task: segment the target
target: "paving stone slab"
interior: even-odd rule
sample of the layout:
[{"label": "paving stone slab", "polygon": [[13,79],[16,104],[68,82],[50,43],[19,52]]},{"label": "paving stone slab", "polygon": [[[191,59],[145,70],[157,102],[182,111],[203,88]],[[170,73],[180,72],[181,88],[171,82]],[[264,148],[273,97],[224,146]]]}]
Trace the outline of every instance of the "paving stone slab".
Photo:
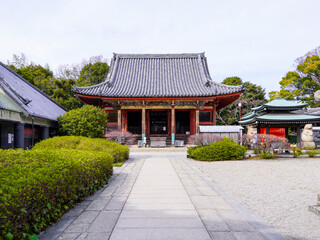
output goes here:
[{"label": "paving stone slab", "polygon": [[74,240],[78,238],[78,236],[82,233],[64,233],[57,239],[60,240]]},{"label": "paving stone slab", "polygon": [[94,199],[90,205],[88,206],[86,210],[103,210],[106,206],[110,200],[111,198],[112,197],[99,196],[98,197]]},{"label": "paving stone slab", "polygon": [[70,225],[65,231],[65,233],[85,233],[89,227],[91,225],[88,223],[74,223]]},{"label": "paving stone slab", "polygon": [[215,210],[211,210],[205,209],[203,210],[198,210],[198,212],[205,226],[208,231],[215,231],[219,232],[230,231],[230,229],[228,226],[220,216],[219,216],[217,211]]},{"label": "paving stone slab", "polygon": [[91,224],[98,215],[101,212],[99,211],[91,211],[87,210],[83,212],[75,219],[75,221],[71,224],[80,224],[84,223]]},{"label": "paving stone slab", "polygon": [[[231,233],[233,232],[222,232],[210,231],[209,233],[213,240],[237,240],[233,234]],[[256,240],[254,239],[249,239],[252,240]]]},{"label": "paving stone slab", "polygon": [[106,231],[108,232],[102,232],[104,233],[98,232],[92,233],[88,233],[85,239],[86,240],[108,240],[111,234],[111,231]]},{"label": "paving stone slab", "polygon": [[197,217],[191,218],[181,219],[183,218],[167,218],[169,219],[163,218],[120,218],[117,223],[117,228],[202,228],[203,224],[198,216]]},{"label": "paving stone slab", "polygon": [[182,204],[161,204],[163,203],[155,204],[129,204],[129,203],[125,205],[124,209],[125,211],[136,210],[174,210],[178,209],[183,210],[193,210],[195,209],[193,205],[194,204],[189,203],[189,204],[184,203]]},{"label": "paving stone slab", "polygon": [[110,211],[110,210],[114,211],[112,210],[122,210],[123,207],[126,201],[127,197],[121,197],[115,196],[111,198],[111,199],[106,206],[105,209],[106,210]]},{"label": "paving stone slab", "polygon": [[122,211],[121,216],[121,218],[163,218],[167,219],[174,218],[183,218],[181,219],[187,218],[191,218],[198,217],[198,213],[196,211],[192,210],[178,210],[174,209],[176,210],[157,210],[131,211]]},{"label": "paving stone slab", "polygon": [[209,240],[211,239],[207,231],[203,228],[163,228],[159,229],[159,228],[136,229],[116,228],[111,235],[110,240],[165,240]]},{"label": "paving stone slab", "polygon": [[255,232],[233,232],[233,234],[237,240],[264,240],[266,239],[262,237],[259,233]]}]

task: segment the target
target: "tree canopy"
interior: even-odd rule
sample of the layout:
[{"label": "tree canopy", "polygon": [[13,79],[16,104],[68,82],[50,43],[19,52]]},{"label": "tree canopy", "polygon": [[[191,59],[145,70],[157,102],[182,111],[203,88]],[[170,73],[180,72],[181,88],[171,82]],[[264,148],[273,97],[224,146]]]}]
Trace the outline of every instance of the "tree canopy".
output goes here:
[{"label": "tree canopy", "polygon": [[77,82],[78,86],[89,86],[101,83],[105,78],[108,72],[109,68],[109,66],[104,62],[97,62],[95,63],[89,63],[84,66],[81,70],[80,72],[80,76]]},{"label": "tree canopy", "polygon": [[84,105],[73,95],[72,88],[75,86],[90,86],[102,82],[107,74],[109,69],[109,67],[105,61],[101,56],[92,57],[88,60],[83,60],[81,64],[67,65],[61,65],[58,69],[57,73],[55,74],[51,71],[49,65],[43,66],[28,62],[24,54],[21,54],[21,56],[13,55],[13,62],[8,61],[7,65],[10,68],[50,97],[68,110],[79,108]]},{"label": "tree canopy", "polygon": [[244,82],[238,77],[229,77],[223,80],[222,84],[233,85],[244,85],[245,90],[238,100],[234,102],[228,106],[217,112],[217,125],[228,125],[237,123],[239,119],[239,111],[238,104],[240,101],[242,105],[241,109],[242,115],[250,112],[252,108],[260,105],[266,102],[265,95],[265,91],[262,87],[252,83],[248,82]]},{"label": "tree canopy", "polygon": [[66,113],[62,116],[58,118],[59,128],[60,133],[64,135],[82,136],[86,137],[95,138],[99,138],[103,136],[103,131],[106,127],[107,121],[107,113],[99,108],[91,105],[84,105],[82,108],[74,109]]},{"label": "tree canopy", "polygon": [[[279,93],[280,97],[287,99],[292,99],[305,101],[310,106],[314,107],[320,104],[314,101],[314,92],[320,89],[320,57],[316,55],[312,56],[306,56],[304,61],[297,65],[296,71],[289,71],[286,75],[280,82],[280,91]],[[273,91],[268,94],[271,100],[276,96],[277,91]]]}]

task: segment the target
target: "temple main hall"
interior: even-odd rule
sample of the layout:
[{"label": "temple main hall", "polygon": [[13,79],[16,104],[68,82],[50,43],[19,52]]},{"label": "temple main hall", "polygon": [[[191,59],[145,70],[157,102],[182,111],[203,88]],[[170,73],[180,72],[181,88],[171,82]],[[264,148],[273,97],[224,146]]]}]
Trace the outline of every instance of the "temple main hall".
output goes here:
[{"label": "temple main hall", "polygon": [[216,125],[216,111],[225,107],[238,99],[244,90],[244,86],[231,86],[218,83],[213,81],[210,75],[206,58],[204,53],[193,53],[189,54],[115,54],[111,60],[109,71],[105,81],[97,85],[86,87],[74,87],[73,91],[79,100],[87,104],[98,106],[108,112],[108,118],[107,131],[118,129],[131,132],[139,139],[149,138],[154,136],[165,137],[174,145],[177,139],[185,139],[189,136],[198,133],[200,125]]}]

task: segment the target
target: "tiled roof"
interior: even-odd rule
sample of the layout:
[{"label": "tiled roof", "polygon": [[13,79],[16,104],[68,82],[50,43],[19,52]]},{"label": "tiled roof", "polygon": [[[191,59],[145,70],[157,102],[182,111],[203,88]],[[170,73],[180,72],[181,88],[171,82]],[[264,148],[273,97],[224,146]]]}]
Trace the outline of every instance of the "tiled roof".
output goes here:
[{"label": "tiled roof", "polygon": [[268,109],[286,109],[290,110],[299,109],[306,107],[308,105],[305,103],[292,100],[288,100],[280,98],[281,97],[276,97],[275,99],[263,105],[265,107]]},{"label": "tiled roof", "polygon": [[[64,108],[50,98],[34,86],[24,79],[1,62],[0,63],[0,87],[5,95],[18,106],[21,108],[22,112],[26,113],[31,116],[43,118],[56,121],[58,116],[62,115],[66,112]],[[14,109],[6,108],[9,110],[13,110]],[[3,102],[2,105],[6,105]]]},{"label": "tiled roof", "polygon": [[218,83],[212,81],[208,70],[207,61],[204,53],[195,54],[115,54],[111,62],[109,72],[104,82],[90,87],[74,87],[73,92],[80,94],[95,96],[116,97],[186,97],[209,96],[223,95],[240,92],[244,90],[244,86],[231,86]]}]

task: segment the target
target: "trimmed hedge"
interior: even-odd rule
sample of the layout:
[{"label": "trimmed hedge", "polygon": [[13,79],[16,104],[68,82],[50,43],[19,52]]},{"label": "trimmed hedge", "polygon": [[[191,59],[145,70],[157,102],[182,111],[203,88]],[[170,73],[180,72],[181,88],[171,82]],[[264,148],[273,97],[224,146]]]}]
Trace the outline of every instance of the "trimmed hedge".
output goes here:
[{"label": "trimmed hedge", "polygon": [[33,149],[42,149],[46,148],[55,149],[63,149],[61,148],[70,149],[86,150],[95,151],[99,151],[111,153],[113,155],[114,163],[123,161],[129,157],[129,147],[121,145],[115,142],[104,139],[98,138],[90,138],[78,136],[63,136],[61,137],[56,137],[47,139],[40,142],[34,145]]},{"label": "trimmed hedge", "polygon": [[232,160],[240,160],[244,158],[246,151],[246,147],[236,144],[232,139],[224,138],[223,139],[223,140],[204,146],[199,146],[188,148],[188,153],[190,157],[197,160],[206,161]]},{"label": "trimmed hedge", "polygon": [[39,149],[35,150],[0,150],[0,177],[1,181],[0,198],[0,239],[27,239],[34,234],[37,234],[47,226],[55,222],[71,207],[106,184],[113,171],[112,165],[113,161],[113,157],[110,153],[104,152],[67,149],[52,150],[50,149]]}]

